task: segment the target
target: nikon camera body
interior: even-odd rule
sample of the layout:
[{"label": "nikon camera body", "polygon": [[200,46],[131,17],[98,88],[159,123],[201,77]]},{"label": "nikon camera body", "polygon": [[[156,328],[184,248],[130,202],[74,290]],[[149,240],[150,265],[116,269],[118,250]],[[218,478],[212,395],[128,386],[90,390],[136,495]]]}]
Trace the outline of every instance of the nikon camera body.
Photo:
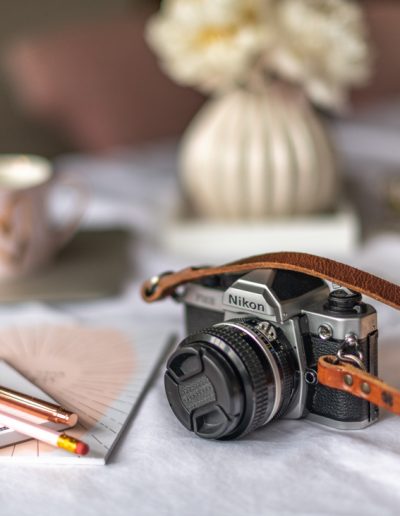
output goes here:
[{"label": "nikon camera body", "polygon": [[211,276],[188,284],[180,298],[185,306],[188,337],[183,340],[168,361],[165,382],[166,393],[173,412],[185,427],[204,438],[217,439],[232,439],[240,437],[278,418],[306,418],[339,429],[348,430],[365,428],[378,419],[378,408],[368,402],[344,392],[319,385],[317,379],[317,362],[321,355],[333,355],[377,375],[377,317],[375,309],[362,301],[361,295],[302,273],[280,270],[259,269],[244,274]]}]

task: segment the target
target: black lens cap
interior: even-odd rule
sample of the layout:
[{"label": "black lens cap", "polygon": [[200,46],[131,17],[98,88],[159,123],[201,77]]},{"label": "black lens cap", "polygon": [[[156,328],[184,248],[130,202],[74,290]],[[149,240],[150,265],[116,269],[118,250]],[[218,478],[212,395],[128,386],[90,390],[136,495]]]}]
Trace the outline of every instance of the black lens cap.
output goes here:
[{"label": "black lens cap", "polygon": [[165,376],[165,387],[168,400],[173,412],[185,427],[201,437],[212,439],[218,439],[227,435],[236,428],[242,417],[245,409],[244,396],[240,379],[226,356],[204,343],[198,342],[188,346],[180,347],[169,359]]},{"label": "black lens cap", "polygon": [[185,339],[168,361],[165,377],[165,385],[167,397],[173,412],[185,427],[201,437],[212,439],[234,439],[254,430],[264,423],[267,415],[272,411],[275,395],[274,375],[264,352],[250,331],[240,327],[226,324],[206,329]]}]

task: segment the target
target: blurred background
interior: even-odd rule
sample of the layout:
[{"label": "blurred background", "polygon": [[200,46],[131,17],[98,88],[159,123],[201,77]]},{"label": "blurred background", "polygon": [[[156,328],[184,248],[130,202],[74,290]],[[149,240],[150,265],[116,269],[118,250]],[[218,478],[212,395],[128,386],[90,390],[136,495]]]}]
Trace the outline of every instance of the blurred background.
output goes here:
[{"label": "blurred background", "polygon": [[102,151],[121,146],[136,145],[144,141],[177,133],[181,131],[201,101],[198,95],[175,86],[158,69],[155,58],[144,42],[143,33],[146,19],[158,6],[156,1],[122,0],[73,0],[69,2],[41,0],[35,3],[5,0],[1,6],[0,29],[1,74],[0,79],[0,152],[28,152],[51,156],[70,150]]},{"label": "blurred background", "polygon": [[[145,22],[151,13],[157,10],[159,2],[151,0],[72,0],[67,3],[57,0],[38,0],[33,3],[20,0],[3,0],[1,5],[0,32],[1,73],[0,78],[0,152],[24,151],[53,156],[67,150],[105,151],[120,146],[138,145],[144,141],[180,134],[202,102],[200,94],[177,86],[160,71],[155,58],[143,38]],[[398,96],[400,92],[400,62],[397,56],[400,40],[400,4],[395,0],[364,0],[369,29],[376,49],[374,77],[370,85],[355,95],[356,109]]]}]

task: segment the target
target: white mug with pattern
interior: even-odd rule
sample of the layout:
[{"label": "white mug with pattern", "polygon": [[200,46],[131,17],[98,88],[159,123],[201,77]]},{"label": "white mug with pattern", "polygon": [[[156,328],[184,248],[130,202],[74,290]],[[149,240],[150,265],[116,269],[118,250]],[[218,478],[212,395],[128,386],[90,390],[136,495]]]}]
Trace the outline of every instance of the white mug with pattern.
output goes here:
[{"label": "white mug with pattern", "polygon": [[[78,227],[87,204],[87,195],[83,185],[75,181],[56,178],[51,163],[46,159],[38,156],[9,154],[0,156],[0,277],[14,277],[32,272],[47,264],[68,241],[73,235]],[[56,225],[49,209],[49,202],[55,187],[61,185],[77,190],[77,204],[74,215],[62,226]]]}]

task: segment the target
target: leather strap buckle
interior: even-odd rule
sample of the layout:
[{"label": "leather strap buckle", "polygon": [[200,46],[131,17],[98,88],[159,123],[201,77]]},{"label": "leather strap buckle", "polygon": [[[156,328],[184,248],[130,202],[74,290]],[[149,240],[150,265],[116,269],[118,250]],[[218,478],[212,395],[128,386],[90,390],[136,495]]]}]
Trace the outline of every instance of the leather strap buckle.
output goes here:
[{"label": "leather strap buckle", "polygon": [[165,277],[166,276],[174,274],[174,271],[166,271],[164,272],[152,277],[148,280],[146,282],[143,288],[143,293],[144,291],[145,295],[150,297],[154,295],[160,284],[161,279]]},{"label": "leather strap buckle", "polygon": [[359,368],[349,363],[338,363],[337,356],[329,355],[320,357],[318,364],[318,382],[325,386],[347,392],[351,394],[390,411],[400,416],[400,391],[388,385],[378,378]]}]

